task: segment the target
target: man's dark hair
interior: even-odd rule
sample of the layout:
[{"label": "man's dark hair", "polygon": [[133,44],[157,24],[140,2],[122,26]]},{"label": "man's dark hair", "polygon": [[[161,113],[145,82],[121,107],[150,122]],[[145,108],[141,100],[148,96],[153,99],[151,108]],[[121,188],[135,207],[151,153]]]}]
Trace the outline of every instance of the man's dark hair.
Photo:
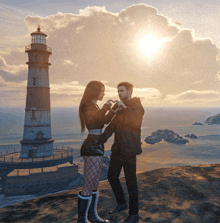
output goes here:
[{"label": "man's dark hair", "polygon": [[131,83],[127,82],[120,82],[117,87],[117,88],[121,86],[123,86],[127,89],[125,90],[130,90],[132,95],[133,91],[133,87],[134,87]]}]

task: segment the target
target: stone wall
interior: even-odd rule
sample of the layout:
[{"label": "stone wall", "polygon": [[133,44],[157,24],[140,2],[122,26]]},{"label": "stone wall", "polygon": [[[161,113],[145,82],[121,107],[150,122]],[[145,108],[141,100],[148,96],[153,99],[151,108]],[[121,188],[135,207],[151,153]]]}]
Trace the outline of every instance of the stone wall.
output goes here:
[{"label": "stone wall", "polygon": [[78,171],[78,167],[79,166],[75,165],[73,166],[63,167],[58,169],[58,170],[59,171],[51,172],[32,174],[28,176],[11,176],[6,178],[4,192],[5,196],[25,195],[30,194],[38,195],[42,194],[51,193],[63,190],[65,190],[68,184],[72,182],[77,181],[79,176]]}]

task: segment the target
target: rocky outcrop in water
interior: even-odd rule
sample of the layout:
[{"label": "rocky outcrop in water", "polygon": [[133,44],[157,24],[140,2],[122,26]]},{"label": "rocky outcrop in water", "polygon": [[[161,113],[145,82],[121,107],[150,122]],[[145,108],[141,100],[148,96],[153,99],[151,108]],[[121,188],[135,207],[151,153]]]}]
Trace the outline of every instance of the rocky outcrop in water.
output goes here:
[{"label": "rocky outcrop in water", "polygon": [[204,125],[202,123],[196,122],[193,124],[191,125]]},{"label": "rocky outcrop in water", "polygon": [[217,115],[209,117],[205,122],[206,123],[210,125],[215,124],[220,124],[220,114],[217,114]]},{"label": "rocky outcrop in water", "polygon": [[155,136],[153,136],[152,135],[147,137],[146,138],[144,141],[149,144],[154,144],[159,142],[163,140],[159,137]]},{"label": "rocky outcrop in water", "polygon": [[173,130],[164,129],[166,130],[157,130],[157,131],[152,133],[151,136],[146,137],[145,142],[149,144],[154,144],[163,140],[167,142],[178,144],[185,144],[189,142],[187,139],[185,139],[172,131]]},{"label": "rocky outcrop in water", "polygon": [[196,139],[198,137],[194,134],[188,134],[184,136],[189,138],[193,139]]}]

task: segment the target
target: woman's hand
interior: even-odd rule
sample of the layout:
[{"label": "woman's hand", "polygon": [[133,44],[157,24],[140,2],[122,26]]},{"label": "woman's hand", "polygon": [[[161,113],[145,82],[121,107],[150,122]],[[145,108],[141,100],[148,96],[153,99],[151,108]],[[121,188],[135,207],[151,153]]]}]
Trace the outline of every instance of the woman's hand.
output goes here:
[{"label": "woman's hand", "polygon": [[105,103],[111,107],[113,102],[113,100],[112,99],[109,100]]}]

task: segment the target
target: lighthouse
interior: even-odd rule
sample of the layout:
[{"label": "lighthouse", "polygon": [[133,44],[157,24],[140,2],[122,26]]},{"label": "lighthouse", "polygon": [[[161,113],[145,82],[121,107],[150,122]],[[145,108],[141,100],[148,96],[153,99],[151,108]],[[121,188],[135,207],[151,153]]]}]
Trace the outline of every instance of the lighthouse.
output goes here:
[{"label": "lighthouse", "polygon": [[45,157],[53,155],[53,140],[51,133],[50,97],[49,78],[49,65],[51,65],[49,62],[49,57],[52,53],[51,48],[46,46],[46,39],[47,35],[41,31],[40,27],[39,25],[37,31],[30,34],[32,38],[31,41],[31,45],[25,47],[25,51],[28,55],[28,70],[27,93],[26,97],[25,120],[24,125],[23,140],[20,141],[21,147],[20,158],[32,158]]}]

